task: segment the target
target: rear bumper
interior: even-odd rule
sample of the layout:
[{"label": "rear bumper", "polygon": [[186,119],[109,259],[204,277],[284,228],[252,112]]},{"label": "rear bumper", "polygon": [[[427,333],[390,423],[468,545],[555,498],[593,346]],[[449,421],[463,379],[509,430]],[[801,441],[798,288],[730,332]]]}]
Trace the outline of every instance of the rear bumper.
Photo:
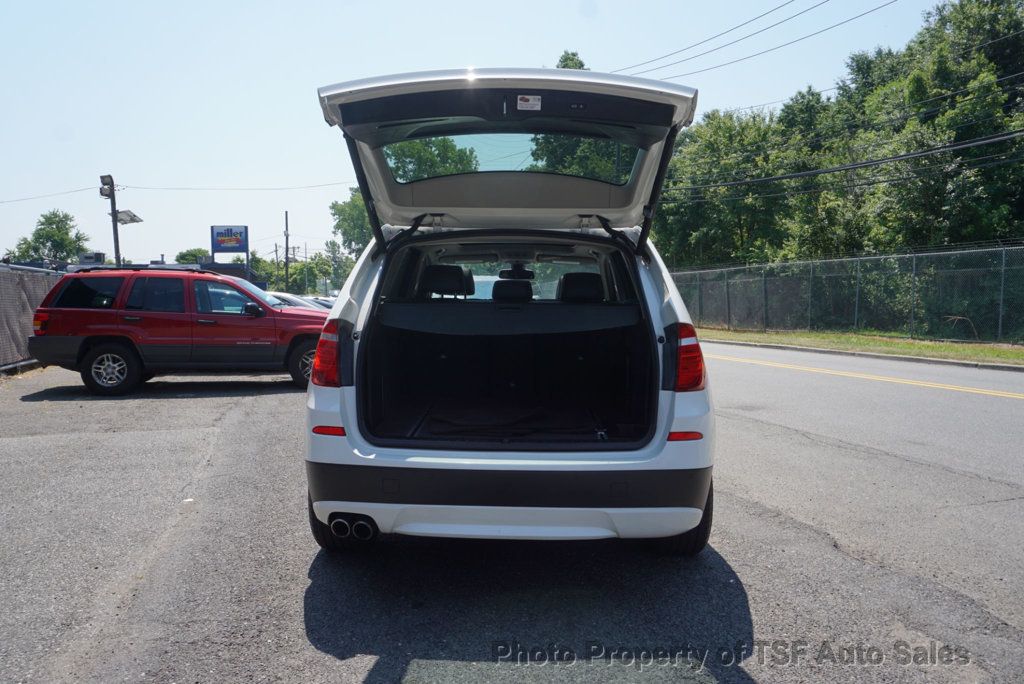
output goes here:
[{"label": "rear bumper", "polygon": [[370,503],[470,506],[577,508],[633,508],[682,507],[703,508],[711,481],[711,467],[667,470],[486,470],[355,465],[306,461],[309,491],[313,501],[356,501]]},{"label": "rear bumper", "polygon": [[671,536],[685,532],[697,526],[702,518],[702,510],[698,508],[571,508],[456,506],[437,506],[334,501],[318,501],[313,504],[314,513],[321,522],[328,523],[333,513],[355,513],[372,517],[380,532],[418,536],[465,538],[549,540],[580,540],[610,538],[651,538]]},{"label": "rear bumper", "polygon": [[80,336],[45,335],[39,336],[34,335],[28,338],[28,352],[30,356],[44,365],[55,365],[74,370],[77,364],[79,351],[84,338]]},{"label": "rear bumper", "polygon": [[691,529],[699,523],[711,481],[712,467],[668,470],[484,470],[353,465],[306,461],[309,490],[317,518],[326,523],[333,512],[360,513],[373,517],[381,532],[433,536],[526,539],[587,539],[609,537],[664,537]]}]

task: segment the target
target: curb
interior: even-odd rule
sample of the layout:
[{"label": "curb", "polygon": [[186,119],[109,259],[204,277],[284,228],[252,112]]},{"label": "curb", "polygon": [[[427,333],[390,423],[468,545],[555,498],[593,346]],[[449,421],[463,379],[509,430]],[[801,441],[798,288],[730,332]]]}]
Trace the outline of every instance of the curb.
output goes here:
[{"label": "curb", "polygon": [[855,356],[879,359],[897,360],[940,365],[957,366],[988,370],[1024,372],[1024,365],[1004,364],[956,360],[904,355],[830,349],[772,343],[747,342],[730,340],[718,340],[701,336],[700,341],[709,343],[807,352],[837,355]]}]

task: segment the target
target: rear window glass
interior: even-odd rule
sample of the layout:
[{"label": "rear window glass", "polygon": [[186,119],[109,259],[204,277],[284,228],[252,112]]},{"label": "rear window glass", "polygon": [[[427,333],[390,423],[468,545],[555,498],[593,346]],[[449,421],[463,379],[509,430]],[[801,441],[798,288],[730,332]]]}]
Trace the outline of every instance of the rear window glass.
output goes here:
[{"label": "rear window glass", "polygon": [[[473,273],[474,293],[466,297],[471,300],[492,300],[492,291],[495,282],[502,279],[526,279],[531,281],[534,300],[556,300],[558,296],[558,282],[565,273],[601,273],[596,262],[531,262],[515,264],[496,262],[467,262],[457,264]],[[533,279],[523,277],[532,272]],[[431,297],[437,298],[438,294]]]},{"label": "rear window glass", "polygon": [[396,181],[406,183],[442,176],[491,171],[511,172],[515,171],[550,173],[585,178],[622,186],[629,181],[639,148],[604,138],[587,137],[568,134],[490,133],[432,137],[390,143],[383,147],[384,156]]},{"label": "rear window glass", "polygon": [[89,308],[108,309],[112,307],[124,279],[123,277],[79,277],[70,279],[60,294],[53,306],[61,308]]},{"label": "rear window glass", "polygon": [[164,312],[184,313],[185,309],[184,300],[184,281],[179,278],[137,278],[134,282],[125,305],[125,309]]}]

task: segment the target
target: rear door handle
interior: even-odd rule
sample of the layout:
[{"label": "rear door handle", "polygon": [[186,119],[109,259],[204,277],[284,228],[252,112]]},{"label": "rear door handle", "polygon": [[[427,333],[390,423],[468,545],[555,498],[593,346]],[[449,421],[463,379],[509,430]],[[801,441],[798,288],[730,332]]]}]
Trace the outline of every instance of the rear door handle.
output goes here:
[{"label": "rear door handle", "polygon": [[216,320],[206,319],[197,319],[197,323],[199,324],[208,325],[212,325],[216,324]]},{"label": "rear door handle", "polygon": [[128,321],[139,321],[143,319],[139,316],[133,316],[125,315],[127,316],[123,316],[123,320]]}]

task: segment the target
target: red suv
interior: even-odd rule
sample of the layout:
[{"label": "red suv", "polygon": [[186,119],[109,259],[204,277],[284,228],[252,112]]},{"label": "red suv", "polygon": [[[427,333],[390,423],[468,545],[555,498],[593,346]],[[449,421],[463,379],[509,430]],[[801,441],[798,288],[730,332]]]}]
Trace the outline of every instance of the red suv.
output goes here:
[{"label": "red suv", "polygon": [[242,279],[194,269],[118,269],[98,268],[81,270],[64,276],[47,295],[33,317],[34,335],[29,341],[29,354],[41,363],[79,371],[86,386],[93,392],[106,395],[124,394],[157,374],[188,371],[215,371],[288,370],[297,386],[306,387],[317,342],[328,312],[290,307]]}]

